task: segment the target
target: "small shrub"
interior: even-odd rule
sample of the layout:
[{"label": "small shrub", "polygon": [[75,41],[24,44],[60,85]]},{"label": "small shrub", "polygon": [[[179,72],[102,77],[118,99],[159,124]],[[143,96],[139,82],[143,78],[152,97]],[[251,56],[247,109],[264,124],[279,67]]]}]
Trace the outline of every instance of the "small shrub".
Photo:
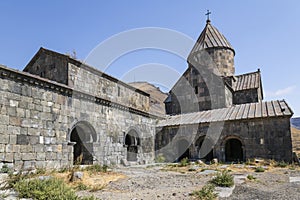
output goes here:
[{"label": "small shrub", "polygon": [[216,177],[214,177],[211,181],[211,183],[217,186],[224,187],[230,187],[234,185],[234,178],[231,174],[230,175],[228,171],[225,170],[220,173],[218,173]]},{"label": "small shrub", "polygon": [[257,178],[252,175],[248,175],[247,178],[249,180],[255,180]]},{"label": "small shrub", "polygon": [[191,194],[194,196],[198,199],[203,200],[213,200],[217,198],[217,193],[214,192],[215,186],[211,184],[206,184],[208,185],[203,186],[201,190],[197,191],[195,191]]},{"label": "small shrub", "polygon": [[288,166],[288,163],[287,163],[283,161],[280,162],[276,164],[278,165],[275,166],[279,167],[284,168]]},{"label": "small shrub", "polygon": [[260,172],[265,172],[265,169],[262,167],[256,167],[255,170],[255,172],[262,173]]},{"label": "small shrub", "polygon": [[165,157],[161,154],[157,155],[157,156],[155,160],[155,162],[160,163],[164,163],[166,161]]},{"label": "small shrub", "polygon": [[180,165],[178,166],[182,167],[190,165],[189,164],[189,159],[188,158],[184,158],[180,161]]},{"label": "small shrub", "polygon": [[0,172],[1,173],[10,173],[11,171],[11,170],[8,166],[7,164],[4,164],[1,169]]},{"label": "small shrub", "polygon": [[29,180],[21,180],[14,185],[14,189],[18,192],[20,198],[30,198],[38,200],[43,200],[50,199],[54,200],[69,199],[78,199],[78,198],[73,190],[66,185],[62,180],[51,178],[52,179],[42,180],[37,179]]}]

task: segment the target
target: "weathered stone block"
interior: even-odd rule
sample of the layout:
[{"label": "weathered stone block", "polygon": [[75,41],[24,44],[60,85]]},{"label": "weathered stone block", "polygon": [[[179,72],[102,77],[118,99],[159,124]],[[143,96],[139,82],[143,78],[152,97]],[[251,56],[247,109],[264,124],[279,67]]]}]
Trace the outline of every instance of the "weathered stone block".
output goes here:
[{"label": "weathered stone block", "polygon": [[21,156],[22,160],[26,161],[27,160],[35,160],[36,158],[36,153],[21,153]]},{"label": "weathered stone block", "polygon": [[0,144],[8,144],[9,142],[9,135],[7,134],[0,134]]},{"label": "weathered stone block", "polygon": [[17,144],[17,136],[15,135],[10,135],[9,138],[9,144]]},{"label": "weathered stone block", "polygon": [[7,133],[7,125],[0,125],[0,134],[4,134]]},{"label": "weathered stone block", "polygon": [[28,128],[28,135],[35,136],[40,136],[40,130],[36,128]]},{"label": "weathered stone block", "polygon": [[8,125],[9,123],[9,116],[5,115],[0,115],[0,124],[4,125]]},{"label": "weathered stone block", "polygon": [[29,153],[33,152],[33,146],[31,145],[21,145],[20,148],[20,152],[25,153]]},{"label": "weathered stone block", "polygon": [[9,120],[9,124],[15,126],[20,126],[21,124],[21,118],[19,117],[10,117]]},{"label": "weathered stone block", "polygon": [[22,108],[17,108],[17,117],[22,118],[26,117],[25,116],[25,110]]},{"label": "weathered stone block", "polygon": [[19,134],[21,135],[17,135],[16,142],[16,144],[23,145],[28,145],[29,143],[29,139],[27,135]]},{"label": "weathered stone block", "polygon": [[14,107],[8,107],[7,110],[7,114],[10,116],[17,116],[16,108]]},{"label": "weathered stone block", "polygon": [[33,145],[38,144],[39,144],[39,136],[28,136],[29,138],[29,143]]},{"label": "weathered stone block", "polygon": [[39,160],[46,160],[46,153],[40,152],[38,153],[37,154],[36,159]]},{"label": "weathered stone block", "polygon": [[21,155],[19,152],[15,152],[14,155],[14,157],[15,161],[19,161],[22,160]]},{"label": "weathered stone block", "polygon": [[16,135],[20,134],[20,130],[21,128],[17,126],[8,126],[8,130],[7,133],[9,134]]},{"label": "weathered stone block", "polygon": [[12,163],[14,159],[14,153],[5,153],[5,157],[4,161],[7,162],[8,162]]}]

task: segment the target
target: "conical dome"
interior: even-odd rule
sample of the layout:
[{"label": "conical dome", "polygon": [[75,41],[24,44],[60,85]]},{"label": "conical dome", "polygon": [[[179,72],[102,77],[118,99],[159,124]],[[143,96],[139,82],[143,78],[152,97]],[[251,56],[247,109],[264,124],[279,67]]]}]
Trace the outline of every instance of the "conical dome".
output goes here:
[{"label": "conical dome", "polygon": [[224,35],[219,32],[217,28],[216,28],[212,25],[211,24],[210,20],[208,20],[207,19],[205,28],[204,28],[191,51],[188,57],[188,62],[191,63],[198,59],[192,59],[196,57],[202,50],[206,50],[212,58],[220,72],[219,75],[225,76],[229,76],[234,75],[234,58],[235,52],[233,48],[229,42],[224,36]]}]

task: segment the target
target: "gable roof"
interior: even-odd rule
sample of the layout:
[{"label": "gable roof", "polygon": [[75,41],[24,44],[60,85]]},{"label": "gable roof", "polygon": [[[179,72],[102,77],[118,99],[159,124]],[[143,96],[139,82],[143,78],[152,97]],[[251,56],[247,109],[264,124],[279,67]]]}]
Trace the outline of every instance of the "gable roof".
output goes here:
[{"label": "gable roof", "polygon": [[201,33],[189,55],[189,56],[201,50],[211,48],[226,48],[232,50],[235,55],[235,52],[233,48],[226,38],[225,38],[223,34],[218,31],[218,29],[211,25],[210,20],[209,21],[208,19],[205,27]]},{"label": "gable roof", "polygon": [[259,88],[261,83],[261,79],[260,70],[257,70],[259,71],[243,74],[236,76],[235,75],[235,80],[232,85],[232,89],[235,91],[239,91],[243,90]]},{"label": "gable roof", "polygon": [[113,82],[117,83],[129,89],[148,97],[151,95],[147,93],[128,84],[120,80],[101,71],[83,62],[73,58],[68,55],[63,54],[41,47],[40,48],[38,51],[25,67],[23,70],[24,72],[28,72],[28,70],[36,61],[42,54],[47,54],[55,57],[59,57],[65,59],[70,63],[71,63],[96,75],[98,75]]},{"label": "gable roof", "polygon": [[275,101],[261,102],[236,105],[230,107],[218,109],[204,111],[184,114],[171,116],[164,120],[160,120],[157,127],[172,126],[204,123],[215,122],[228,121],[248,119],[262,118],[271,117],[278,117],[287,116],[291,117],[293,114],[293,112],[285,101],[286,100],[277,100]]}]

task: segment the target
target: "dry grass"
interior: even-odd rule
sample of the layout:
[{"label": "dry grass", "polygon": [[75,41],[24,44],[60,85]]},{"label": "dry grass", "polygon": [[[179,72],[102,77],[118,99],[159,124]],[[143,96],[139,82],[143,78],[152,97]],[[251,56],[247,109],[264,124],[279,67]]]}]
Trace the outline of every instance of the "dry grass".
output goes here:
[{"label": "dry grass", "polygon": [[98,172],[92,173],[88,171],[80,170],[73,170],[75,171],[83,171],[84,174],[82,180],[79,180],[71,182],[70,179],[72,174],[72,170],[68,170],[64,172],[58,172],[54,171],[50,172],[46,172],[38,175],[43,175],[50,176],[63,180],[65,183],[73,188],[78,188],[79,185],[83,185],[86,186],[87,190],[92,191],[96,191],[104,189],[110,182],[118,181],[118,180],[126,178],[126,176],[122,174],[113,172]]}]

